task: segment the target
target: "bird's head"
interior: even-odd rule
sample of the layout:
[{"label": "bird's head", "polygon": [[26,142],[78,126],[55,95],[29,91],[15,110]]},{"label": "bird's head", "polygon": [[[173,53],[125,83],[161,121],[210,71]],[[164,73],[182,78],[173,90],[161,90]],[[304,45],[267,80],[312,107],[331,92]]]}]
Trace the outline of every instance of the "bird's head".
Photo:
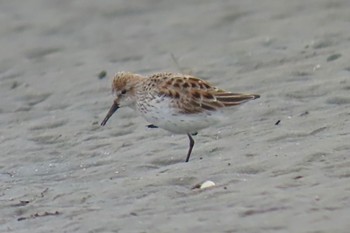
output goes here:
[{"label": "bird's head", "polygon": [[101,125],[105,125],[108,120],[118,108],[126,106],[133,107],[135,107],[134,106],[136,102],[136,92],[137,86],[144,77],[140,76],[142,75],[135,74],[128,72],[118,72],[115,76],[112,83],[112,91],[115,96],[115,99],[112,106],[111,107],[105,118],[102,122]]}]

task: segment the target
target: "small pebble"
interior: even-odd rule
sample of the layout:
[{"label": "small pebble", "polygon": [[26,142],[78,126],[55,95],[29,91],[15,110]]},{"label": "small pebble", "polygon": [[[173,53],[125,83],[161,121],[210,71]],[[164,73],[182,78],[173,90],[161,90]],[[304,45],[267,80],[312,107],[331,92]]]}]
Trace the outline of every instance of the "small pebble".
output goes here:
[{"label": "small pebble", "polygon": [[104,71],[102,71],[98,74],[98,78],[101,79],[105,78],[107,74],[107,72],[103,70]]},{"label": "small pebble", "polygon": [[199,189],[203,189],[210,188],[215,186],[215,183],[213,181],[209,180],[208,180],[206,181],[205,181],[201,184],[197,186]]},{"label": "small pebble", "polygon": [[204,182],[200,185],[200,187],[198,188],[203,189],[213,187],[215,186],[215,183],[212,181],[208,180]]},{"label": "small pebble", "polygon": [[334,55],[330,55],[327,59],[327,62],[329,62],[337,59],[341,57],[341,54],[332,54]]},{"label": "small pebble", "polygon": [[208,180],[200,184],[196,184],[196,185],[191,188],[193,189],[202,189],[209,188],[215,186],[215,183],[212,181]]},{"label": "small pebble", "polygon": [[12,83],[11,89],[13,89],[17,88],[19,84],[17,83],[19,82],[15,81]]}]

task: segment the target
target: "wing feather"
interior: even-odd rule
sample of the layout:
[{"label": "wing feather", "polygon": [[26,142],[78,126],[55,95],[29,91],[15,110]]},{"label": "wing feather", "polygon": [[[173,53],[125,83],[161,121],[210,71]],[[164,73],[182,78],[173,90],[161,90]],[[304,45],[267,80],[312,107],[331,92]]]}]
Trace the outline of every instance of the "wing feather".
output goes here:
[{"label": "wing feather", "polygon": [[189,75],[166,73],[160,73],[152,76],[149,78],[156,78],[158,82],[158,94],[172,98],[174,106],[178,107],[180,113],[185,113],[190,114],[199,113],[207,111],[216,111],[221,108],[238,105],[250,100],[252,100],[260,97],[259,95],[251,94],[232,93],[218,88],[203,80]]}]

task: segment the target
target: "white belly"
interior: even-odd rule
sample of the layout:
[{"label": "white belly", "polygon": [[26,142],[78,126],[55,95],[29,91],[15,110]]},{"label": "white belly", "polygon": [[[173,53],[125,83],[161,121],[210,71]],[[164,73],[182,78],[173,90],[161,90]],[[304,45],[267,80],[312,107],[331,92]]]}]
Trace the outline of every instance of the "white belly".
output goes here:
[{"label": "white belly", "polygon": [[210,126],[218,121],[218,117],[216,116],[215,112],[207,112],[192,114],[179,113],[178,110],[170,107],[170,103],[165,99],[158,101],[156,99],[140,106],[140,105],[136,108],[144,118],[149,122],[159,127],[174,133],[182,134],[199,132],[198,131]]}]

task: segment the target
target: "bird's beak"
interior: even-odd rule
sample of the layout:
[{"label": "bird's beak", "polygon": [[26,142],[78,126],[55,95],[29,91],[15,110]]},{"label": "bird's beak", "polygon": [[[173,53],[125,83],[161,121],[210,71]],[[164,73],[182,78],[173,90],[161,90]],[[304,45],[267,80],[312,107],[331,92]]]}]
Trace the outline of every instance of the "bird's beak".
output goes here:
[{"label": "bird's beak", "polygon": [[109,110],[106,116],[102,122],[101,121],[101,126],[104,126],[112,115],[116,112],[119,107],[119,105],[116,100],[113,103],[113,104]]}]

